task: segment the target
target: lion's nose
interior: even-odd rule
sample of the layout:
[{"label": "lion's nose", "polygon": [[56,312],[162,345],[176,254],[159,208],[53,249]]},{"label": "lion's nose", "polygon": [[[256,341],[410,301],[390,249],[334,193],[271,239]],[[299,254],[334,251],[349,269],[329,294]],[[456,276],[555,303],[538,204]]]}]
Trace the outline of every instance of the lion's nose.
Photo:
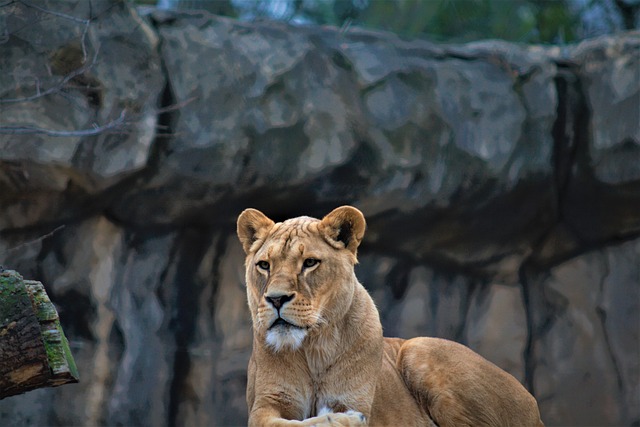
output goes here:
[{"label": "lion's nose", "polygon": [[277,295],[266,295],[264,298],[278,310],[287,302],[293,299],[294,295],[295,294],[281,294]]}]

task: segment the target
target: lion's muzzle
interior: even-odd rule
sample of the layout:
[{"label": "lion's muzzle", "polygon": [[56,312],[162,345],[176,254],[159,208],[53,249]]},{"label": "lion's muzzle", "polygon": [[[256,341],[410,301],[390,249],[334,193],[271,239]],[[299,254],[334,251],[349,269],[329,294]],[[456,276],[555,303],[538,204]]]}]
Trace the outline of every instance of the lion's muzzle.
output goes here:
[{"label": "lion's muzzle", "polygon": [[281,294],[273,294],[265,295],[265,300],[266,298],[267,303],[271,304],[275,309],[279,311],[282,306],[293,299],[295,295],[294,293],[290,294]]}]

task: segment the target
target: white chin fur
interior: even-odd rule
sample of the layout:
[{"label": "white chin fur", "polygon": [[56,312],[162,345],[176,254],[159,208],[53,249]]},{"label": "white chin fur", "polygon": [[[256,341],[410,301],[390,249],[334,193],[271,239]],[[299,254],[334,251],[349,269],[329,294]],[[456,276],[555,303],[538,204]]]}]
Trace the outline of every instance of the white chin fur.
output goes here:
[{"label": "white chin fur", "polygon": [[334,412],[329,408],[326,406],[322,406],[318,412],[317,416],[321,416],[332,413]]},{"label": "white chin fur", "polygon": [[266,338],[266,342],[276,353],[285,348],[288,348],[294,350],[298,349],[301,345],[306,335],[306,330],[295,327],[286,327],[278,326],[267,331]]}]

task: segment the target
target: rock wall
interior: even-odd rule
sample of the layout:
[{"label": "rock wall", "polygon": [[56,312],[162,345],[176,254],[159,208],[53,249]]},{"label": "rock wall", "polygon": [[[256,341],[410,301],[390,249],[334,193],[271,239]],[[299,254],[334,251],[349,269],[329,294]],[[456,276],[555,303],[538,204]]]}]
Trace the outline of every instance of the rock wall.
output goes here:
[{"label": "rock wall", "polygon": [[81,384],[37,391],[0,402],[0,425],[243,425],[247,413],[244,392],[251,334],[243,282],[243,255],[234,233],[236,216],[244,207],[258,207],[277,220],[301,214],[320,216],[339,204],[356,204],[369,220],[357,273],[378,304],[387,335],[432,335],[462,341],[516,376],[537,396],[546,425],[638,425],[640,418],[640,35],[636,32],[560,47],[520,46],[492,40],[463,45],[440,45],[354,29],[345,32],[323,27],[295,27],[270,22],[246,23],[200,14],[139,13],[124,2],[108,0],[0,4],[0,23],[5,29],[0,54],[0,263],[44,284],[57,306],[81,373]]}]

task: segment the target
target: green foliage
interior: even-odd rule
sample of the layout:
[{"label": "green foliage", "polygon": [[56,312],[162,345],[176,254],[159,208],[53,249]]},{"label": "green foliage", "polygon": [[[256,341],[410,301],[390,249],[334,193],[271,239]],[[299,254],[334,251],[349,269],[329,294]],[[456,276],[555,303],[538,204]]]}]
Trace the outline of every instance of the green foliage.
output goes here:
[{"label": "green foliage", "polygon": [[[466,42],[480,39],[495,38],[524,43],[561,43],[574,41],[591,36],[637,27],[640,2],[630,4],[624,0],[158,0],[158,4],[170,5],[182,9],[204,9],[213,13],[245,19],[267,18],[289,21],[300,24],[328,24],[346,28],[352,25],[373,29],[387,30],[407,37],[416,37],[449,42]],[[148,3],[152,0],[138,0],[139,3]],[[591,33],[585,28],[595,28]]]},{"label": "green foliage", "polygon": [[464,42],[486,38],[497,38],[511,41],[533,43],[552,43],[575,40],[575,33],[572,29],[578,22],[577,16],[572,12],[565,1],[497,0],[401,0],[397,1],[372,1],[360,18],[360,23],[364,26],[372,28],[381,28],[411,37],[424,37],[439,41]]}]

